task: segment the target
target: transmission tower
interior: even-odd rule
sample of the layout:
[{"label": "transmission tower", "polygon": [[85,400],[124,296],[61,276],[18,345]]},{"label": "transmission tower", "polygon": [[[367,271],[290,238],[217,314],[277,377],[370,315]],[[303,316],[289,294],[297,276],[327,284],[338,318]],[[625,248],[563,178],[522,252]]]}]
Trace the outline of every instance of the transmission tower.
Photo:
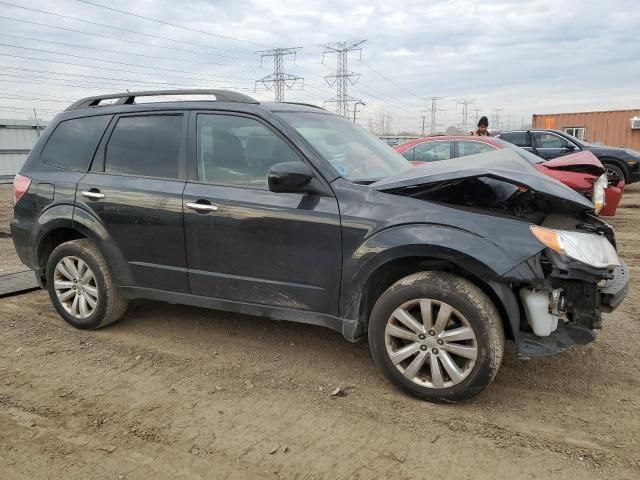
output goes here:
[{"label": "transmission tower", "polygon": [[477,108],[474,109],[475,114],[474,118],[475,126],[479,122],[481,109]]},{"label": "transmission tower", "polygon": [[498,109],[494,109],[493,112],[493,120],[494,130],[499,130],[501,129],[500,125],[500,112],[504,111],[503,107]]},{"label": "transmission tower", "polygon": [[438,108],[438,102],[444,100],[444,97],[430,97],[431,103],[431,107],[425,111],[430,115],[430,122],[429,126],[431,135],[435,134],[438,126],[440,126],[438,123],[438,116],[440,112],[444,112],[444,108]]},{"label": "transmission tower", "polygon": [[354,41],[340,42],[322,45],[325,49],[323,52],[323,63],[326,55],[332,54],[336,53],[337,65],[335,74],[326,76],[325,80],[330,87],[336,87],[336,97],[328,100],[324,103],[336,103],[336,114],[347,117],[350,115],[349,104],[362,101],[359,99],[348,95],[348,84],[355,85],[361,75],[348,71],[348,60],[350,52],[359,52],[360,58],[362,51],[360,45],[367,40]]},{"label": "transmission tower", "polygon": [[258,83],[262,84],[269,90],[273,89],[275,96],[275,102],[284,102],[284,89],[290,89],[299,81],[304,82],[304,78],[286,73],[284,71],[284,59],[286,56],[293,55],[295,64],[295,56],[297,52],[302,47],[294,47],[290,48],[277,48],[255,52],[261,55],[261,67],[265,57],[273,57],[273,73],[262,78],[256,81],[256,88]]},{"label": "transmission tower", "polygon": [[470,130],[468,129],[469,125],[469,105],[473,104],[475,100],[471,99],[463,99],[458,102],[462,107],[462,111],[461,113],[462,117],[462,121],[460,127],[462,131],[466,133]]}]

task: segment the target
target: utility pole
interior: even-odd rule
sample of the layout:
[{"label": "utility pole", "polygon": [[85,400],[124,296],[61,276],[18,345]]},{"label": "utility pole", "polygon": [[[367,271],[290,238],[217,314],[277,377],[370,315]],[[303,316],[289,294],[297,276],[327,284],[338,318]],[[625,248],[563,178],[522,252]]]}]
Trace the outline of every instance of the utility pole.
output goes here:
[{"label": "utility pole", "polygon": [[[458,103],[462,105],[462,121],[460,127],[465,134],[469,131],[468,127],[469,121],[469,105],[473,104],[475,100],[471,99],[461,99]],[[476,113],[478,110],[476,108]]]},{"label": "utility pole", "polygon": [[357,109],[357,105],[361,105],[365,106],[367,105],[363,102],[359,100],[354,103],[353,120],[354,124],[356,123]]},{"label": "utility pole", "polygon": [[291,89],[300,79],[304,84],[304,78],[286,73],[284,71],[284,59],[286,56],[293,55],[295,64],[295,56],[297,52],[302,47],[293,47],[289,48],[277,48],[255,52],[261,55],[261,67],[265,57],[273,57],[273,73],[262,78],[256,81],[256,87],[259,82],[264,85],[269,91],[273,88],[275,95],[275,102],[284,102],[284,89]]},{"label": "utility pole", "polygon": [[37,135],[39,138],[40,134],[40,127],[37,115],[36,109],[34,107],[33,109],[36,126],[37,131]]},{"label": "utility pole", "polygon": [[444,97],[430,97],[431,103],[431,107],[425,111],[430,114],[430,134],[432,135],[436,133],[436,130],[439,125],[437,122],[439,113],[444,111],[444,109],[438,107],[438,102],[444,100]]},{"label": "utility pole", "polygon": [[348,95],[348,84],[355,85],[361,75],[348,71],[348,61],[350,52],[359,52],[361,59],[362,48],[359,46],[367,40],[360,40],[358,41],[338,42],[324,45],[323,58],[323,64],[325,56],[331,54],[336,54],[336,73],[325,77],[325,80],[330,87],[336,87],[336,97],[328,100],[324,103],[336,103],[336,114],[346,117],[349,117],[349,104],[360,101],[361,100]]}]

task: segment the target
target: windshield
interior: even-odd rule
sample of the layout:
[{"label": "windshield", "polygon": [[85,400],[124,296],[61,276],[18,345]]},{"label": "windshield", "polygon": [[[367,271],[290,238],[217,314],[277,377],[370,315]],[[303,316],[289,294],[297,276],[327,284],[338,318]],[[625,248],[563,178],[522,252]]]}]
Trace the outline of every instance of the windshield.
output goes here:
[{"label": "windshield", "polygon": [[498,138],[492,139],[502,148],[508,148],[514,151],[531,164],[535,164],[542,163],[543,159],[523,148],[515,145],[511,143]]},{"label": "windshield", "polygon": [[340,116],[309,112],[286,112],[278,115],[290,125],[307,141],[335,168],[342,177],[350,181],[360,183],[371,183],[411,168],[410,164],[397,152],[377,138],[348,120]]}]

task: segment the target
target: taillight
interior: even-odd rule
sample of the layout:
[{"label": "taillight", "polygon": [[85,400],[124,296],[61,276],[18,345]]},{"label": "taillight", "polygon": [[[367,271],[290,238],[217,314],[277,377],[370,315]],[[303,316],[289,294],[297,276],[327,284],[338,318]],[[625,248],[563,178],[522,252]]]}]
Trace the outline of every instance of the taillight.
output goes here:
[{"label": "taillight", "polygon": [[14,191],[14,205],[22,198],[27,191],[29,187],[31,182],[31,178],[19,174],[15,176],[13,183]]}]

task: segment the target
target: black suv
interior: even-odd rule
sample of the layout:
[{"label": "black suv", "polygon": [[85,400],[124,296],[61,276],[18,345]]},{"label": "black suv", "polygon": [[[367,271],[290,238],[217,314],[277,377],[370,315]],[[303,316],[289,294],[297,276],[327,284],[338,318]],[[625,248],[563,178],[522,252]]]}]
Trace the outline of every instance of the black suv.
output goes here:
[{"label": "black suv", "polygon": [[[240,93],[208,90],[132,93],[88,98],[75,103],[49,123],[15,181],[15,218],[11,225],[14,243],[21,260],[35,271],[58,313],[75,328],[96,329],[120,319],[130,299],[145,298],[326,326],[354,341],[367,335],[373,358],[391,381],[421,398],[450,402],[473,396],[492,381],[501,363],[505,337],[514,341],[520,357],[548,355],[592,341],[602,314],[618,306],[627,292],[628,272],[616,251],[613,229],[593,214],[593,204],[573,190],[541,174],[514,152],[504,150],[413,168],[402,156],[346,119],[310,105],[258,102]],[[215,100],[134,103],[137,97],[196,94],[215,96]]]},{"label": "black suv", "polygon": [[519,130],[500,132],[497,137],[526,149],[546,160],[581,151],[589,151],[595,155],[606,168],[610,184],[615,185],[622,179],[628,184],[640,181],[640,153],[633,150],[589,143],[578,139],[562,131],[550,129],[533,129],[529,130]]}]

